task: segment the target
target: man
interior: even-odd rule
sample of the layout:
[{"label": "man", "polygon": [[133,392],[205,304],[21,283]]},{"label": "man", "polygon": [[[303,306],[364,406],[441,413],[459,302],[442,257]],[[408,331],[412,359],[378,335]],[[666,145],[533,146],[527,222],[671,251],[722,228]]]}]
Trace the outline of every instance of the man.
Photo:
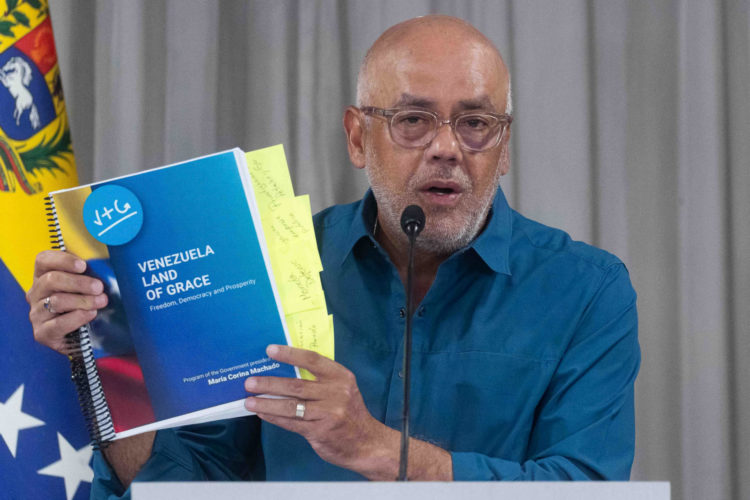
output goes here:
[{"label": "man", "polygon": [[[289,399],[246,398],[246,407],[260,416],[157,432],[115,442],[96,461],[95,495],[118,494],[133,480],[227,480],[231,479],[312,480],[394,479],[398,472],[404,289],[407,240],[399,225],[401,211],[411,203],[422,205],[427,223],[417,242],[413,369],[409,478],[414,480],[559,479],[628,479],[634,448],[633,384],[639,365],[635,295],[623,264],[617,258],[512,212],[497,185],[509,168],[510,86],[508,72],[498,50],[472,26],[453,17],[429,16],[398,24],[384,33],[368,52],[358,78],[358,107],[348,107],[343,119],[351,162],[366,172],[372,189],[359,203],[328,208],[314,218],[324,269],[322,280],[336,332],[336,363],[305,350],[269,345],[268,356],[312,371],[317,381],[251,377],[245,383],[248,392],[285,396]],[[86,265],[68,253],[48,252],[38,255],[35,282],[28,295],[36,339],[59,350],[63,334],[92,319],[105,302],[100,283],[80,274]],[[55,315],[43,307],[48,296]]]}]

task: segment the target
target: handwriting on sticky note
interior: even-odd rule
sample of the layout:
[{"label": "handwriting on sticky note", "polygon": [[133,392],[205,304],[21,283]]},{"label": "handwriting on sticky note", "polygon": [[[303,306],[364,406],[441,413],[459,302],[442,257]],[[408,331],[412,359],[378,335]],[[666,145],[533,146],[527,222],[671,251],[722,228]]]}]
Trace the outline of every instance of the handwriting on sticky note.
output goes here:
[{"label": "handwriting on sticky note", "polygon": [[[325,309],[316,309],[309,311],[288,315],[287,314],[286,319],[289,330],[292,343],[295,347],[311,350],[329,358],[333,360],[334,352],[334,343],[332,325],[332,316],[326,314]],[[314,376],[305,370],[301,370],[302,377],[310,380],[314,380]]]},{"label": "handwriting on sticky note", "polygon": [[269,248],[271,258],[286,259],[291,257],[304,255],[312,257],[314,264],[311,269],[318,272],[323,270],[319,255],[312,220],[309,198],[307,195],[298,197],[281,199],[277,208],[269,211],[267,215],[263,220],[263,225],[270,241]]},{"label": "handwriting on sticky note", "polygon": [[314,267],[315,263],[309,255],[301,254],[298,255],[290,255],[284,259],[272,260],[272,265],[283,307],[286,314],[290,314],[326,306],[318,272]]},{"label": "handwriting on sticky note", "polygon": [[314,233],[308,199],[307,195],[293,198],[284,198],[277,201],[277,207],[272,210],[269,216],[271,232],[278,239],[280,243],[285,245],[298,244],[303,239],[314,239]]},{"label": "handwriting on sticky note", "polygon": [[290,333],[295,347],[316,351],[317,352],[320,345],[319,342],[320,336],[324,334],[327,329],[328,318],[324,310],[319,309],[288,315],[286,317]]},{"label": "handwriting on sticky note", "polygon": [[246,153],[246,159],[254,190],[259,207],[263,212],[263,207],[276,208],[279,199],[294,196],[291,180],[282,145],[278,145]]}]

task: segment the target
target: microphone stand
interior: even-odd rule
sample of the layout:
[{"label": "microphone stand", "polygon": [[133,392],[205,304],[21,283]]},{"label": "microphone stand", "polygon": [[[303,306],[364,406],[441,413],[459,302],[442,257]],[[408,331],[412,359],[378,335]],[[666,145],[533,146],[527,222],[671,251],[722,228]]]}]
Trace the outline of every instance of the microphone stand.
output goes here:
[{"label": "microphone stand", "polygon": [[414,306],[413,303],[413,261],[414,245],[416,238],[416,232],[410,232],[409,237],[409,246],[406,289],[407,293],[406,302],[406,319],[404,337],[404,350],[402,371],[403,373],[403,396],[402,427],[399,472],[398,481],[407,481],[408,450],[409,430],[410,384],[410,367],[412,336],[412,318]]},{"label": "microphone stand", "polygon": [[415,205],[410,205],[404,211],[401,218],[402,229],[409,238],[409,245],[406,290],[406,318],[404,336],[403,375],[403,397],[402,426],[399,469],[398,481],[407,481],[408,448],[409,440],[409,429],[410,369],[412,334],[412,318],[414,310],[413,288],[414,249],[416,238],[424,227],[425,219],[424,213],[421,208]]}]

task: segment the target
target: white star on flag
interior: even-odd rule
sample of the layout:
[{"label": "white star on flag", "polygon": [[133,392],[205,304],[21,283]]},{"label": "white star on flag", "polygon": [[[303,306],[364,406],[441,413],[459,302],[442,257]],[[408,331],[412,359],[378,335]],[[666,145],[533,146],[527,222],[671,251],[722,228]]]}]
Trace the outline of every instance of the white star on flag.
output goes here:
[{"label": "white star on flag", "polygon": [[24,385],[22,383],[5,403],[0,403],[0,434],[10,451],[12,456],[15,458],[17,449],[18,437],[20,431],[26,429],[45,425],[46,423],[21,411],[23,398]]},{"label": "white star on flag", "polygon": [[60,477],[64,479],[67,500],[71,500],[81,482],[91,482],[94,475],[93,471],[89,465],[93,453],[93,449],[89,444],[78,450],[71,446],[67,440],[58,432],[57,434],[61,459],[38,471],[41,474]]}]

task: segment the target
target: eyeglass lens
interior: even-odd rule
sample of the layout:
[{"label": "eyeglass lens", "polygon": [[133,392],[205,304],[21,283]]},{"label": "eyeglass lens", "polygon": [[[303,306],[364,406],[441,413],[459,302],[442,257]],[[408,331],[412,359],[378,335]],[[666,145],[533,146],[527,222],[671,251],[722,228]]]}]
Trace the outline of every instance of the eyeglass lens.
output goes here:
[{"label": "eyeglass lens", "polygon": [[[395,113],[390,122],[393,140],[405,147],[422,147],[433,139],[438,127],[438,121],[436,117],[429,113],[417,110],[406,110]],[[502,128],[502,122],[493,116],[478,114],[467,114],[460,117],[455,123],[455,132],[460,142],[468,149],[479,151],[495,145],[498,135]]]}]

